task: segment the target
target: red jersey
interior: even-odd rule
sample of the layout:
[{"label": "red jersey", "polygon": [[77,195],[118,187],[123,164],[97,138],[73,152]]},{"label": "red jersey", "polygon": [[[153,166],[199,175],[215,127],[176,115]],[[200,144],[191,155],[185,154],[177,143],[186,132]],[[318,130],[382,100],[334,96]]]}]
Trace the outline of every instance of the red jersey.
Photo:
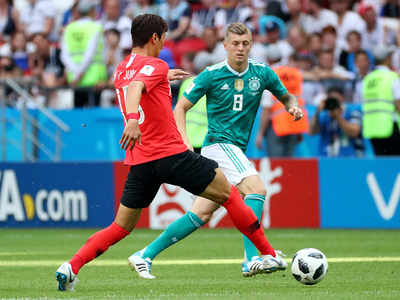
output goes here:
[{"label": "red jersey", "polygon": [[123,116],[124,126],[127,122],[126,100],[127,89],[130,82],[135,81],[139,81],[143,82],[145,86],[145,90],[142,94],[139,107],[139,127],[141,131],[141,146],[137,141],[132,151],[127,149],[124,163],[130,165],[135,165],[155,160],[176,154],[182,153],[188,149],[183,140],[177,128],[172,109],[172,97],[169,82],[167,77],[168,71],[168,64],[160,59],[149,56],[143,56],[135,54],[130,54],[123,62],[118,65],[114,75],[114,83],[120,107]]}]

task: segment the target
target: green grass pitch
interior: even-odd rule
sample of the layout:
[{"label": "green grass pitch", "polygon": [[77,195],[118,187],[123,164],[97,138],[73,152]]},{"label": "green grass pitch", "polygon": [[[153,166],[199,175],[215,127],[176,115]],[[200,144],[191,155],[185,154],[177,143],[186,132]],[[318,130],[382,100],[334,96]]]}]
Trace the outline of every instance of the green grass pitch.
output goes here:
[{"label": "green grass pitch", "polygon": [[0,299],[242,299],[274,299],[278,300],[291,299],[350,299],[400,299],[400,230],[337,230],[283,229],[266,230],[266,234],[273,246],[284,251],[290,259],[298,249],[309,247],[319,248],[328,256],[329,270],[324,280],[315,286],[306,286],[299,283],[292,277],[290,270],[248,278],[243,278],[240,271],[240,263],[242,256],[242,246],[240,234],[234,230],[228,229],[213,230],[202,229],[161,254],[153,263],[153,273],[158,278],[154,280],[142,280],[128,268],[126,259],[133,252],[140,249],[158,235],[160,231],[148,230],[137,230],[118,244],[113,246],[93,263],[86,266],[81,270],[75,292],[60,292],[56,290],[55,271],[60,264],[70,258],[94,230],[34,230],[24,229],[18,230],[1,228],[0,233]]}]

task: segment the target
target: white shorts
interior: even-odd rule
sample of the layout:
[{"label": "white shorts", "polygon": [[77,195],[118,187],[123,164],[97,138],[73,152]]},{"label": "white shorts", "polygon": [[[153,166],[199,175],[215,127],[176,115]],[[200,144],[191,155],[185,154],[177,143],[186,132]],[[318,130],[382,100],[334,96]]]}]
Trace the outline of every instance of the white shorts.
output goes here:
[{"label": "white shorts", "polygon": [[201,148],[201,155],[202,155],[217,162],[230,183],[234,185],[238,184],[245,178],[254,175],[259,175],[255,168],[252,162],[249,161],[249,160],[240,148],[231,144],[224,144],[219,143],[206,146]]}]

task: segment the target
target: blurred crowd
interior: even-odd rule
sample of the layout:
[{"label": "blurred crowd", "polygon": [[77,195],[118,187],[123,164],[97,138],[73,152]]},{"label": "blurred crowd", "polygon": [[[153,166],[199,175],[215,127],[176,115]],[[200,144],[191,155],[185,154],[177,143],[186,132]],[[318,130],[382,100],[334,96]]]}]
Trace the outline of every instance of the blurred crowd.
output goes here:
[{"label": "blurred crowd", "polygon": [[[0,0],[0,79],[11,78],[23,79],[31,84],[31,93],[34,100],[29,106],[43,105],[55,108],[117,105],[112,87],[114,67],[130,52],[131,43],[130,32],[131,19],[142,13],[151,13],[160,15],[168,22],[169,30],[164,48],[160,55],[172,68],[182,68],[194,74],[200,72],[204,67],[225,60],[225,53],[222,42],[225,27],[232,22],[243,22],[252,30],[254,42],[250,57],[273,66],[289,65],[300,70],[304,80],[301,96],[306,104],[318,107],[332,89],[339,89],[343,102],[362,103],[361,81],[378,64],[389,57],[389,69],[400,72],[400,1],[395,0],[196,0],[75,0],[67,11],[59,11],[52,0],[28,0],[29,4],[22,10],[16,10],[12,0]],[[72,102],[64,102],[65,94],[59,92],[69,87],[73,89]],[[18,106],[18,97],[10,97],[9,105]],[[87,38],[86,49],[80,49],[78,41]],[[179,83],[175,83],[175,92],[179,87]],[[82,31],[87,31],[87,35],[80,35]]]}]

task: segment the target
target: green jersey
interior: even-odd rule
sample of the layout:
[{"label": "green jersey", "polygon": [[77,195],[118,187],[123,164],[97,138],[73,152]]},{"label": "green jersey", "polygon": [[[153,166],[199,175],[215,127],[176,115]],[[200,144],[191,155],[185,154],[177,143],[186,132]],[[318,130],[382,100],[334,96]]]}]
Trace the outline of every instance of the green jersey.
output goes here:
[{"label": "green jersey", "polygon": [[194,104],[204,95],[206,94],[208,122],[208,131],[204,141],[203,146],[210,145],[216,143],[224,143],[236,145],[244,151],[246,150],[248,142],[261,99],[264,90],[269,90],[274,96],[279,97],[287,93],[286,89],[279,78],[271,68],[264,64],[249,59],[247,69],[241,73],[239,73],[230,67],[226,61],[208,67],[197,76],[184,94],[187,99]]}]

